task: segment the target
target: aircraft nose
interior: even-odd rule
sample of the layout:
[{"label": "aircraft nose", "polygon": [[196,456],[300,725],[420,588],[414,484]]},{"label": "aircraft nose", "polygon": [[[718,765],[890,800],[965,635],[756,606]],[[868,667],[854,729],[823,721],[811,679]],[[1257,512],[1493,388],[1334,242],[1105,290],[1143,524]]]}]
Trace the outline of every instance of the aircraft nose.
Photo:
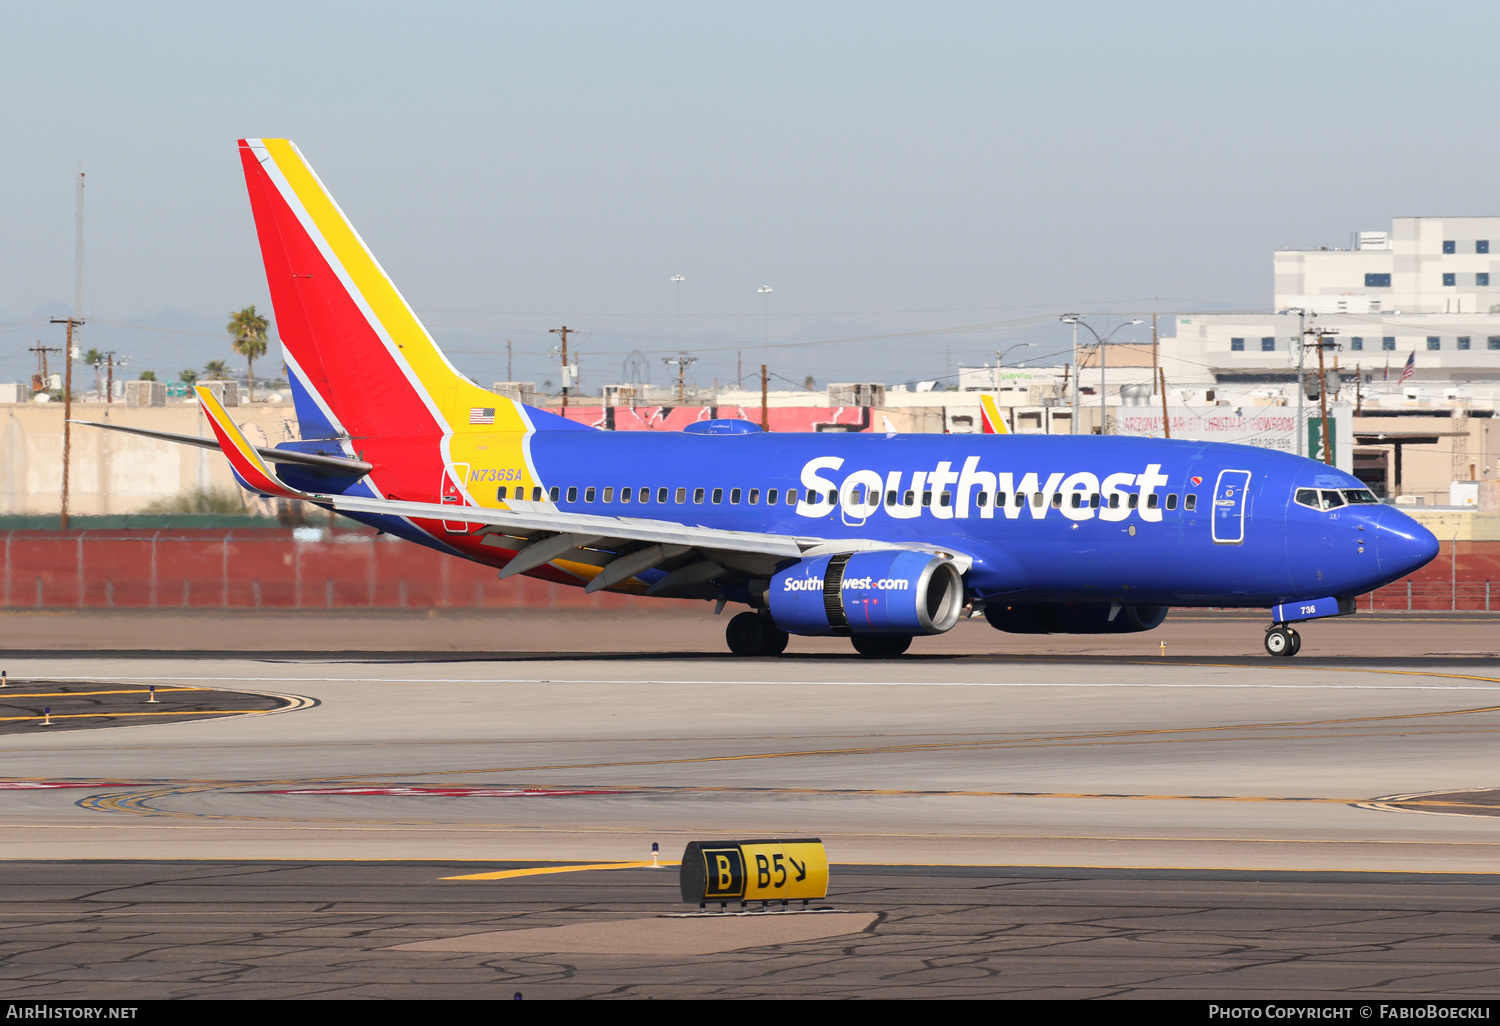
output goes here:
[{"label": "aircraft nose", "polygon": [[1376,535],[1376,551],[1379,568],[1383,575],[1402,577],[1415,571],[1433,560],[1439,554],[1440,542],[1433,533],[1413,518],[1394,508],[1387,507],[1378,511],[1372,526]]}]

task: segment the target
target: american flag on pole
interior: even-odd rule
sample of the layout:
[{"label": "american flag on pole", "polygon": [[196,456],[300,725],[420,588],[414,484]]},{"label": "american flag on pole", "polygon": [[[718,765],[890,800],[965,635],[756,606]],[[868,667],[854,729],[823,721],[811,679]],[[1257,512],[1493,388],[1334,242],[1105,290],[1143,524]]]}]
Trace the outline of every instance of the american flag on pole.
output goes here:
[{"label": "american flag on pole", "polygon": [[1399,383],[1403,383],[1409,379],[1414,373],[1415,350],[1409,354],[1409,356],[1400,376]]},{"label": "american flag on pole", "polygon": [[471,408],[469,415],[469,425],[493,425],[495,420],[496,408]]}]

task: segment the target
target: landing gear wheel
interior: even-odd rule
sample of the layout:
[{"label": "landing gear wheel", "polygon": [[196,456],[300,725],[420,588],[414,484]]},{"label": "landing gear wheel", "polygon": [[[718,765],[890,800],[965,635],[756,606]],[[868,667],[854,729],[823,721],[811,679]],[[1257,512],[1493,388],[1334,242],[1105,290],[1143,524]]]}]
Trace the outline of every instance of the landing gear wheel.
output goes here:
[{"label": "landing gear wheel", "polygon": [[1296,632],[1286,627],[1272,627],[1265,635],[1264,643],[1266,651],[1273,657],[1292,657],[1300,646],[1300,639]]},{"label": "landing gear wheel", "polygon": [[854,634],[851,639],[853,646],[859,654],[871,658],[887,658],[899,656],[908,650],[913,640],[912,635],[898,634],[866,634]]},{"label": "landing gear wheel", "polygon": [[790,636],[753,612],[742,612],[731,619],[726,628],[726,640],[731,653],[736,656],[745,657],[772,656],[785,652]]}]

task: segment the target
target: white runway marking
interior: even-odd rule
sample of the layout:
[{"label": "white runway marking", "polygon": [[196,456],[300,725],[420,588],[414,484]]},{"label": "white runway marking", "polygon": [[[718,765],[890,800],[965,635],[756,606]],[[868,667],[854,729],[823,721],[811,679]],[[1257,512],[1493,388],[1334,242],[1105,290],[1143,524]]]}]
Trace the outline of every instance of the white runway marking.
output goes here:
[{"label": "white runway marking", "polygon": [[[1265,690],[1483,691],[1500,690],[1500,682],[1464,684],[1358,684],[1311,683],[1299,684],[1235,683],[1085,682],[886,681],[788,680],[779,681],[706,679],[653,680],[593,678],[431,678],[341,677],[200,677],[156,675],[131,676],[110,674],[79,677],[48,675],[47,680],[86,682],[104,675],[120,681],[152,681],[238,683],[477,684],[546,684],[620,686],[666,685],[773,686],[970,687],[1046,688],[1215,689],[1242,688]],[[1421,671],[1412,671],[1412,675],[1426,675]]]}]

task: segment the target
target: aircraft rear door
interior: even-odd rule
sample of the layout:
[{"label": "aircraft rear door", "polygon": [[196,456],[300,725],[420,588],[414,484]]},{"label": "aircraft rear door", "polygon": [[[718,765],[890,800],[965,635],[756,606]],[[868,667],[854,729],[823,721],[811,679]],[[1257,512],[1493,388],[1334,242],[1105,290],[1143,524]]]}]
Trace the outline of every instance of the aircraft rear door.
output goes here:
[{"label": "aircraft rear door", "polygon": [[[469,463],[447,464],[443,473],[439,499],[443,505],[463,506],[469,504],[461,486],[467,479],[471,469]],[[442,527],[449,533],[461,534],[470,532],[473,525],[467,522],[445,520]]]},{"label": "aircraft rear door", "polygon": [[1212,538],[1216,544],[1241,544],[1245,537],[1246,495],[1251,472],[1243,470],[1225,470],[1220,472],[1215,488],[1213,502]]}]

